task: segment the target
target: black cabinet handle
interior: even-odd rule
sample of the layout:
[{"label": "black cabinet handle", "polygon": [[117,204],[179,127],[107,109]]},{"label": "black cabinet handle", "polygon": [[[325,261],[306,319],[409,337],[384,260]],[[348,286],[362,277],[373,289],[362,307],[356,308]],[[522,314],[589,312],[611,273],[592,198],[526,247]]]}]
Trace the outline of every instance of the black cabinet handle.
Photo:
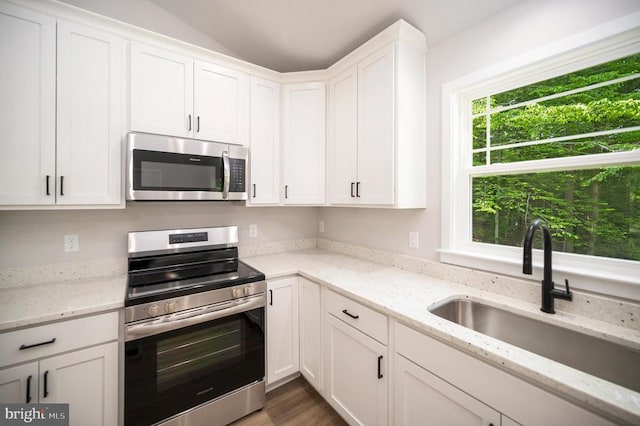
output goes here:
[{"label": "black cabinet handle", "polygon": [[354,193],[354,189],[355,183],[353,182],[351,182],[351,194],[350,194],[353,199],[355,197]]},{"label": "black cabinet handle", "polygon": [[188,116],[188,131],[191,131],[192,129],[191,119],[192,117],[190,113]]},{"label": "black cabinet handle", "polygon": [[383,377],[382,373],[381,372],[381,362],[383,358],[383,356],[381,355],[379,356],[378,357],[378,379],[382,379]]},{"label": "black cabinet handle", "polygon": [[270,294],[270,300],[269,304],[272,305],[273,305],[273,292],[270,288],[269,292]]},{"label": "black cabinet handle", "polygon": [[27,378],[26,400],[26,404],[30,403],[31,399],[31,383],[32,375],[28,375],[30,376]]},{"label": "black cabinet handle", "polygon": [[356,197],[360,197],[359,189],[360,185],[360,182],[356,182]]},{"label": "black cabinet handle", "polygon": [[254,182],[253,187],[253,198],[256,198],[256,185]]},{"label": "black cabinet handle", "polygon": [[63,196],[64,194],[64,176],[61,176],[60,179],[60,195]]},{"label": "black cabinet handle", "polygon": [[44,374],[44,385],[43,398],[46,398],[48,395],[49,394],[48,389],[48,375],[49,371],[47,369]]},{"label": "black cabinet handle", "polygon": [[358,315],[354,315],[348,312],[347,309],[344,309],[342,312],[348,316],[354,319],[358,319],[359,317]]},{"label": "black cabinet handle", "polygon": [[285,199],[289,198],[288,197],[288,185],[285,185]]},{"label": "black cabinet handle", "polygon": [[46,175],[46,195],[49,196],[50,196],[50,175]]},{"label": "black cabinet handle", "polygon": [[196,132],[200,132],[200,116],[197,116],[196,125]]},{"label": "black cabinet handle", "polygon": [[45,345],[52,344],[56,341],[56,338],[52,338],[51,340],[34,344],[30,345],[26,345],[22,344],[19,348],[19,350],[23,350],[41,346]]}]

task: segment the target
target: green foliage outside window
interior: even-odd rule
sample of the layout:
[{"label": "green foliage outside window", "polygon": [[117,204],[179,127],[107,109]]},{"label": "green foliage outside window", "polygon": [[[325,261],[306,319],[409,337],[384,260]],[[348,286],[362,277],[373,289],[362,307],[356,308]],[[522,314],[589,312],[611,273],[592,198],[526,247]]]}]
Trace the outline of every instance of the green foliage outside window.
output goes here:
[{"label": "green foliage outside window", "polygon": [[[640,54],[473,101],[472,140],[474,166],[627,151],[640,149]],[[554,238],[554,250],[575,253],[635,260],[640,260],[640,161],[638,166],[601,167],[588,170],[574,170],[478,177],[472,179],[473,203],[473,241],[519,246],[528,224],[535,218],[543,218],[552,230]],[[622,80],[612,84],[606,83],[617,79]]]}]

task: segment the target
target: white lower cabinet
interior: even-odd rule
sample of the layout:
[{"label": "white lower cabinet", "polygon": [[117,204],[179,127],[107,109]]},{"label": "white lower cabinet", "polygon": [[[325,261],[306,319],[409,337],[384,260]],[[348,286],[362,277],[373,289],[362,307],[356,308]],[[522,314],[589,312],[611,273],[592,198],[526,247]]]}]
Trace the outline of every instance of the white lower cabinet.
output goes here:
[{"label": "white lower cabinet", "polygon": [[456,425],[499,426],[501,419],[500,413],[439,378],[423,368],[398,354],[394,359],[394,396],[395,400],[394,411],[394,419],[395,425],[430,425],[434,426],[445,425]]},{"label": "white lower cabinet", "polygon": [[291,277],[267,282],[267,385],[271,385],[299,371],[299,337],[298,314],[298,277]]},{"label": "white lower cabinet", "polygon": [[0,334],[0,403],[60,403],[69,404],[70,426],[115,426],[118,422],[118,323],[118,314],[113,312],[94,316],[71,320]]},{"label": "white lower cabinet", "polygon": [[330,314],[325,312],[324,319],[325,350],[324,360],[325,382],[324,395],[329,404],[350,424],[375,425],[387,425],[388,398],[387,347]]},{"label": "white lower cabinet", "polygon": [[300,359],[300,371],[303,377],[318,391],[322,390],[321,371],[321,298],[319,285],[303,278],[299,278],[299,333],[300,343],[299,347]]},{"label": "white lower cabinet", "polygon": [[395,335],[395,377],[394,398],[395,424],[400,425],[420,424],[483,425],[514,425],[521,424],[529,426],[542,425],[582,426],[611,425],[612,423],[584,409],[444,344],[397,322],[394,327]]}]

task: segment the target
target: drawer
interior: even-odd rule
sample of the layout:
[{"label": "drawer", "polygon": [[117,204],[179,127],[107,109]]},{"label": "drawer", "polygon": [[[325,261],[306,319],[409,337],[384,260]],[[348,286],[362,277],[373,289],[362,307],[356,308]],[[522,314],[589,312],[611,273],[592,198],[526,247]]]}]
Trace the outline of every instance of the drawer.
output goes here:
[{"label": "drawer", "polygon": [[326,311],[348,324],[379,341],[384,345],[388,345],[388,328],[386,315],[380,313],[359,303],[338,294],[332,291],[328,290],[326,300]]},{"label": "drawer", "polygon": [[117,312],[110,312],[104,314],[58,322],[0,334],[0,367],[37,359],[80,348],[118,339],[118,327],[119,321]]}]

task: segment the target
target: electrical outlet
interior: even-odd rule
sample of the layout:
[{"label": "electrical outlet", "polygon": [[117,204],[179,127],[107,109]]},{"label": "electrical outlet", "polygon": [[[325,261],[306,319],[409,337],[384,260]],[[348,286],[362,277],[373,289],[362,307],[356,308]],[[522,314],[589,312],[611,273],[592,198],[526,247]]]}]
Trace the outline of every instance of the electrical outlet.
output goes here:
[{"label": "electrical outlet", "polygon": [[252,224],[250,225],[249,226],[249,236],[252,237],[250,238],[257,237],[258,233],[258,228],[257,224]]},{"label": "electrical outlet", "polygon": [[419,233],[416,231],[413,231],[409,232],[409,247],[412,248],[417,249],[419,246]]},{"label": "electrical outlet", "polygon": [[318,223],[318,229],[320,233],[324,233],[325,229],[325,222],[322,220],[321,219]]},{"label": "electrical outlet", "polygon": [[65,252],[78,252],[79,250],[79,235],[77,234],[68,234],[64,235],[64,246]]}]

